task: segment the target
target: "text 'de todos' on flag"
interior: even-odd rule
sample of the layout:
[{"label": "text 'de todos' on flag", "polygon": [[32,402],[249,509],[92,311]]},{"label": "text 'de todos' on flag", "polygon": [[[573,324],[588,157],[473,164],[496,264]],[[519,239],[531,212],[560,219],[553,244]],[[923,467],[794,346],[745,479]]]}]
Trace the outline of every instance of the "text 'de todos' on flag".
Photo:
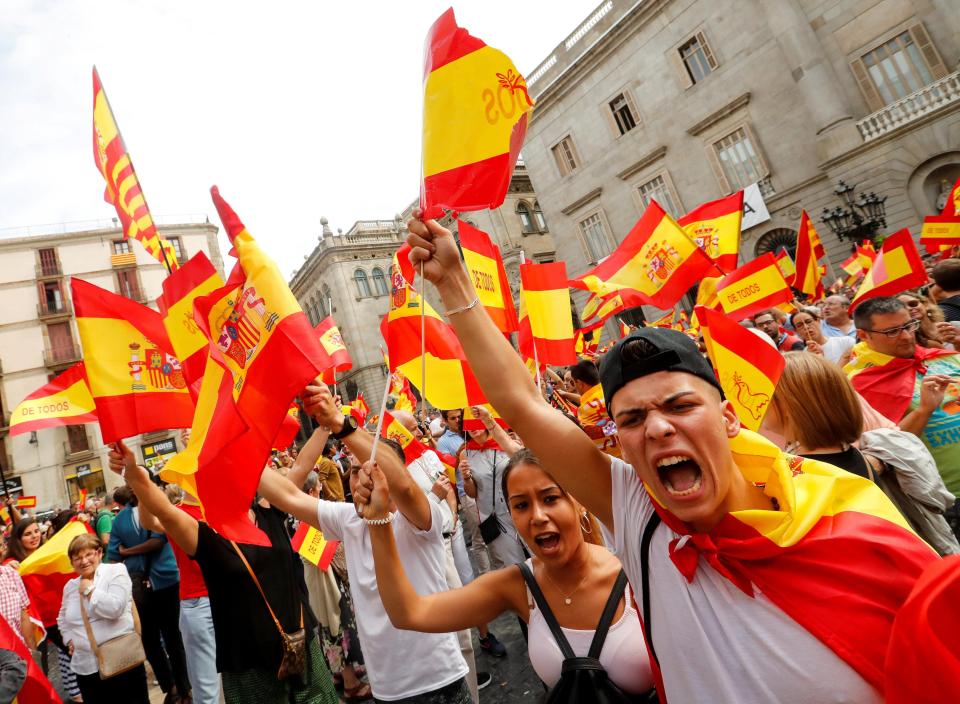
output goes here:
[{"label": "text 'de todos' on flag", "polygon": [[792,299],[793,295],[782,274],[772,253],[768,252],[762,256],[755,259],[722,278],[717,285],[717,293],[721,306],[726,313],[737,319],[747,318]]},{"label": "text 'de todos' on flag", "polygon": [[457,221],[458,232],[465,265],[469,273],[480,301],[500,331],[507,335],[517,330],[518,322],[508,281],[499,248],[494,244],[486,233],[462,221]]},{"label": "text 'de todos' on flag", "polygon": [[78,362],[48,383],[30,394],[16,406],[11,414],[9,433],[12,436],[49,427],[97,422],[95,403],[87,383],[83,362]]}]

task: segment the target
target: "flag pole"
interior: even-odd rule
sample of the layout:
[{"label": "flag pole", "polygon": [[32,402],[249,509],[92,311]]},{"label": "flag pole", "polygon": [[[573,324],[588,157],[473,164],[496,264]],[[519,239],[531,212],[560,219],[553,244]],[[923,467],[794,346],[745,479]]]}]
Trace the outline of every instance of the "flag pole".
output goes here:
[{"label": "flag pole", "polygon": [[421,308],[420,319],[421,327],[421,409],[426,419],[426,362],[425,339],[425,283],[423,271],[424,261],[420,260]]},{"label": "flag pole", "polygon": [[[376,456],[383,425],[387,401],[391,380],[391,375],[388,367],[386,382],[373,441],[370,458],[371,463],[376,462]],[[364,505],[356,506],[358,515],[363,516],[364,512]]]},{"label": "flag pole", "polygon": [[[537,387],[539,393],[542,381],[536,343],[536,338],[532,339],[533,355],[535,366],[535,380]],[[520,266],[523,266],[526,262],[525,254],[522,248],[519,254]]]}]

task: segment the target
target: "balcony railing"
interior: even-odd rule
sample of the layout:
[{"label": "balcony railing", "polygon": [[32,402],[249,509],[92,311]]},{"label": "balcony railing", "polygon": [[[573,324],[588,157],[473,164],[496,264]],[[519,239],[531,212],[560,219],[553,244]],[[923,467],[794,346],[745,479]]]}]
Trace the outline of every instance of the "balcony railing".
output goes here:
[{"label": "balcony railing", "polygon": [[35,271],[37,279],[44,278],[57,277],[62,276],[62,271],[59,261],[53,262],[45,262],[35,265]]},{"label": "balcony railing", "polygon": [[864,141],[869,142],[957,101],[960,100],[960,71],[957,71],[869,115],[857,123],[857,127]]},{"label": "balcony railing", "polygon": [[43,319],[71,315],[73,311],[71,305],[64,301],[56,305],[52,305],[42,302],[37,305],[38,318]]},{"label": "balcony railing", "polygon": [[44,362],[47,367],[54,368],[70,364],[79,361],[81,357],[79,348],[71,343],[70,345],[47,348],[44,353]]}]

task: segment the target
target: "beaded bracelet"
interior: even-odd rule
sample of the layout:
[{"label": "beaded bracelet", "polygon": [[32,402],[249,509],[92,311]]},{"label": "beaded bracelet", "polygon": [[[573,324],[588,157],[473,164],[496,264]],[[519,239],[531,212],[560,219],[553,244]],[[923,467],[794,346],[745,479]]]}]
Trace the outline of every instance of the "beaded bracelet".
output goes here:
[{"label": "beaded bracelet", "polygon": [[466,305],[447,312],[444,314],[448,317],[464,312],[473,308],[479,304],[479,297],[475,297],[471,302]]},{"label": "beaded bracelet", "polygon": [[378,519],[370,519],[364,518],[365,523],[368,525],[377,526],[381,526],[389,524],[393,522],[396,516],[396,512],[390,512],[386,517]]}]

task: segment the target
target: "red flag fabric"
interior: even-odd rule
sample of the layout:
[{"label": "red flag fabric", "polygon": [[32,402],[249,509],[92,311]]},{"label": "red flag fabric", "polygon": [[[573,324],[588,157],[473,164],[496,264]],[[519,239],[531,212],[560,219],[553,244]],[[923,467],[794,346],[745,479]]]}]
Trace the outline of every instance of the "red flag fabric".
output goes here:
[{"label": "red flag fabric", "polygon": [[[317,325],[314,330],[320,342],[324,355],[321,361],[325,372],[337,372],[350,370],[352,366],[352,361],[346,348],[341,334],[332,316],[328,316]],[[331,380],[327,383],[333,383],[331,374]]]},{"label": "red flag fabric", "polygon": [[405,463],[409,465],[430,449],[416,438],[407,428],[394,418],[390,411],[385,411],[381,432],[381,436],[396,441],[402,447],[405,458]]},{"label": "red flag fabric", "polygon": [[883,296],[893,296],[911,288],[924,285],[928,282],[928,276],[917,248],[908,229],[905,228],[887,237],[884,241],[850,306],[852,312],[860,302],[869,298]]},{"label": "red flag fabric", "polygon": [[25,644],[4,618],[0,618],[0,649],[11,651],[23,660],[27,668],[26,678],[11,704],[61,704],[62,700],[35,660]]},{"label": "red flag fabric", "polygon": [[798,230],[795,258],[795,274],[791,285],[805,294],[821,298],[823,294],[823,289],[818,261],[825,253],[819,237],[806,211],[802,209],[800,224]]},{"label": "red flag fabric", "polygon": [[574,332],[568,292],[566,266],[562,261],[544,264],[525,263],[520,266],[521,290],[520,294],[521,308],[520,328],[518,336],[519,350],[522,356],[536,359],[540,365],[568,365],[577,363]]},{"label": "red flag fabric", "polygon": [[743,208],[743,190],[730,196],[702,204],[691,212],[678,219],[677,223],[688,235],[717,265],[724,272],[731,272],[737,268]]},{"label": "red flag fabric", "polygon": [[500,251],[487,234],[465,222],[458,221],[458,232],[465,265],[472,279],[480,301],[500,331],[506,335],[516,332],[518,328],[518,320]]},{"label": "red flag fabric", "polygon": [[793,295],[778,266],[773,253],[767,252],[722,278],[717,284],[717,295],[724,312],[736,319],[746,318],[792,299]]},{"label": "red flag fabric", "polygon": [[66,370],[51,381],[30,394],[16,406],[11,414],[8,433],[12,436],[49,427],[97,422],[95,403],[90,391],[83,362],[79,362]]}]

